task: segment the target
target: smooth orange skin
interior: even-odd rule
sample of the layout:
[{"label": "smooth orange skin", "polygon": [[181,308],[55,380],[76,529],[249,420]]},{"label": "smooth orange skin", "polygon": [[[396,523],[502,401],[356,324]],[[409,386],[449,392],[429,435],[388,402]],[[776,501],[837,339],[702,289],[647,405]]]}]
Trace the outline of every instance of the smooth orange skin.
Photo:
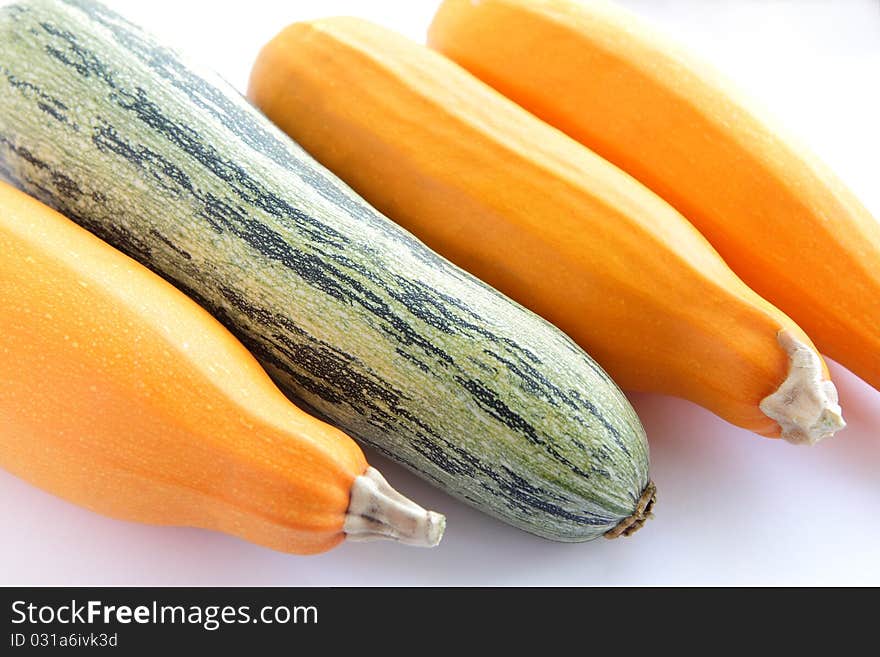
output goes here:
[{"label": "smooth orange skin", "polygon": [[428,33],[430,45],[533,113],[631,174],[672,204],[701,231],[745,282],[796,320],[812,337],[821,351],[880,389],[880,225],[831,171],[765,117],[717,74],[630,15],[605,3],[564,0],[444,0]]},{"label": "smooth orange skin", "polygon": [[668,393],[693,400],[733,423],[767,436],[778,436],[779,427],[758,409],[759,401],[776,390],[788,372],[788,358],[777,343],[777,332],[785,327],[809,345],[809,340],[789,319],[743,284],[693,226],[655,194],[581,145],[532,116],[442,56],[390,32],[356,19],[337,18],[291,25],[264,47],[252,70],[248,97],[273,121],[380,210],[447,258],[553,322],[578,342],[626,389]]},{"label": "smooth orange skin", "polygon": [[47,207],[4,183],[0,183],[0,422],[0,466],[55,495],[111,517],[159,525],[195,526],[222,531],[277,550],[305,554],[326,551],[344,539],[343,524],[352,483],[367,467],[361,449],[343,433],[299,410],[279,391],[244,347],[205,311],[165,281]]}]

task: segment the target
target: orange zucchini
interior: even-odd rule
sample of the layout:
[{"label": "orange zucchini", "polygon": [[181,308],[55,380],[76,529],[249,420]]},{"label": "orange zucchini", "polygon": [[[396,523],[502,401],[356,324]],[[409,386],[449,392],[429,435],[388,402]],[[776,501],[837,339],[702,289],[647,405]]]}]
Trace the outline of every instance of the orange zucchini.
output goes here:
[{"label": "orange zucchini", "polygon": [[0,466],[62,498],[112,517],[160,525],[188,525],[223,531],[275,549],[295,553],[317,553],[337,545],[349,534],[353,539],[385,536],[420,544],[436,544],[442,531],[442,517],[424,510],[395,493],[367,463],[359,447],[342,432],[302,412],[282,395],[244,347],[206,312],[165,281],[31,197],[0,182],[0,432]]},{"label": "orange zucchini", "polygon": [[796,320],[814,339],[819,349],[880,389],[880,226],[844,184],[824,165],[714,71],[627,12],[605,2],[574,2],[570,0],[445,0],[430,29],[431,45],[513,100],[637,178],[682,212],[708,239],[745,282]]},{"label": "orange zucchini", "polygon": [[339,18],[291,25],[264,47],[251,73],[249,97],[270,118],[371,203],[448,258],[556,324],[577,341],[625,388],[663,392],[691,399],[732,422],[766,436],[782,436],[794,442],[814,442],[843,426],[835,391],[824,364],[807,337],[790,319],[743,284],[693,226],[659,197],[609,163],[512,103],[442,56],[390,32],[357,19]]}]

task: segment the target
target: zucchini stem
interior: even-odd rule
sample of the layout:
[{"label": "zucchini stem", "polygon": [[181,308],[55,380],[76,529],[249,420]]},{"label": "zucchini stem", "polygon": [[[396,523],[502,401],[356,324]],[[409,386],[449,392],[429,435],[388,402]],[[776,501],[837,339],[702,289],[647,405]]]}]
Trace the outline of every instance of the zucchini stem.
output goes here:
[{"label": "zucchini stem", "polygon": [[391,540],[419,547],[434,547],[441,541],[445,528],[445,516],[432,511],[428,511],[397,492],[375,468],[369,466],[364,474],[356,478],[351,490],[351,498],[345,521],[344,528],[348,540],[358,541]]},{"label": "zucchini stem", "polygon": [[653,510],[656,500],[656,487],[653,481],[649,481],[637,503],[634,512],[629,516],[618,523],[618,525],[604,534],[606,538],[612,539],[622,536],[630,536],[640,529],[648,520],[653,517]]},{"label": "zucchini stem", "polygon": [[825,372],[818,354],[807,344],[799,340],[786,330],[781,330],[776,337],[790,358],[789,373],[777,391],[760,401],[760,409],[769,417],[777,422],[781,429],[781,437],[791,443],[811,445],[831,436],[846,426],[838,400],[838,393],[833,383],[825,378]]}]

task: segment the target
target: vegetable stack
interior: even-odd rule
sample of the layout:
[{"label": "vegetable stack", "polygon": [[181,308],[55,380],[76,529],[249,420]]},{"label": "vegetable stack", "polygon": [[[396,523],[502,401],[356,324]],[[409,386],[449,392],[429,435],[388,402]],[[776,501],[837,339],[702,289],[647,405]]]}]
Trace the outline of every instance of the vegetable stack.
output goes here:
[{"label": "vegetable stack", "polygon": [[505,521],[550,539],[574,541],[629,532],[641,525],[653,499],[645,434],[628,401],[606,373],[562,332],[437,255],[363,201],[289,139],[226,83],[194,66],[103,6],[84,0],[31,0],[0,9],[0,173],[191,294],[242,339],[285,391],[338,426],[464,500]]},{"label": "vegetable stack", "polygon": [[263,49],[252,71],[249,95],[269,117],[377,207],[443,254],[562,328],[593,355],[623,388],[679,395],[705,406],[730,422],[767,436],[781,436],[795,443],[814,443],[844,426],[827,368],[805,333],[789,318],[746,286],[684,217],[636,180],[511,102],[441,55],[380,27],[354,18],[332,18],[289,26]]},{"label": "vegetable stack", "polygon": [[304,413],[285,398],[242,345],[207,313],[165,281],[42,204],[4,183],[0,183],[0,337],[0,466],[61,497],[112,517],[163,525],[185,525],[220,530],[278,550],[305,554],[325,551],[346,539],[387,538],[418,545],[435,545],[443,534],[443,517],[420,508],[393,490],[367,462],[358,446],[342,432]]}]

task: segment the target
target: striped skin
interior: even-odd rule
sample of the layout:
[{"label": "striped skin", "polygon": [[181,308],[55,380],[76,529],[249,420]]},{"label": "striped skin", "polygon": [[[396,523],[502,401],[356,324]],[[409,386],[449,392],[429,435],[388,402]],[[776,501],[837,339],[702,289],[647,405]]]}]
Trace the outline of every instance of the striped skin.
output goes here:
[{"label": "striped skin", "polygon": [[120,17],[93,2],[35,0],[0,9],[0,175],[54,207],[190,293],[243,340],[288,394],[367,444],[491,515],[546,538],[575,542],[600,536],[632,513],[648,481],[648,449],[641,425],[622,393],[587,355],[557,329],[444,260],[370,207],[275,128],[222,80],[193,68]]}]

